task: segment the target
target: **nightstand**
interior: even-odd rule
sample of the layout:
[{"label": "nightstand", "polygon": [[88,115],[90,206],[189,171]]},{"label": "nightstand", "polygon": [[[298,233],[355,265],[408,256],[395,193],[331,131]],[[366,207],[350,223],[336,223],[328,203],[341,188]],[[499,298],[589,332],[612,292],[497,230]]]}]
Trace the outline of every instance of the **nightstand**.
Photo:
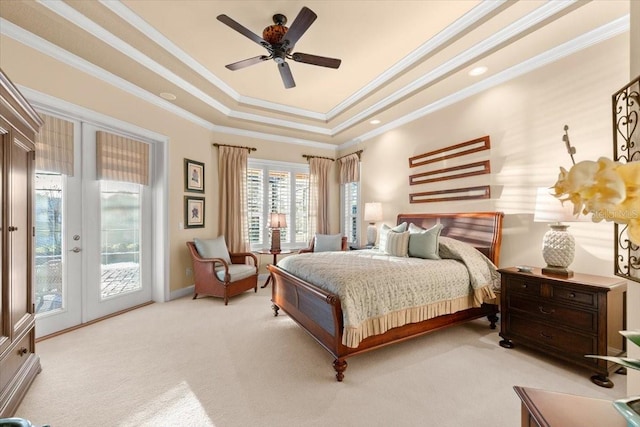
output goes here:
[{"label": "nightstand", "polygon": [[626,281],[622,279],[575,273],[572,278],[544,275],[538,267],[529,272],[521,272],[515,267],[500,269],[501,277],[501,347],[512,348],[515,342],[596,372],[591,378],[595,384],[609,388],[614,386],[607,376],[618,367],[614,363],[603,360],[584,357],[588,354],[618,356],[625,351],[625,339],[617,332],[624,329],[624,300],[626,292]]}]

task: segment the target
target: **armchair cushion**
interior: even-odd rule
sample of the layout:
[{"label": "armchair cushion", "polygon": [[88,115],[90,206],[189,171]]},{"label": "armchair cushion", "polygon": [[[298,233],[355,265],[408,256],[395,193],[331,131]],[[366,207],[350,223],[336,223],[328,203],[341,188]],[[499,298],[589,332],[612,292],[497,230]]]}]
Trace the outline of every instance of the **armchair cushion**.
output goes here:
[{"label": "armchair cushion", "polygon": [[198,252],[201,257],[206,258],[220,258],[224,260],[230,264],[231,260],[224,236],[225,235],[221,235],[216,238],[212,239],[194,239],[194,243]]},{"label": "armchair cushion", "polygon": [[314,252],[336,251],[340,251],[342,247],[342,235],[340,234],[329,235],[323,234],[316,234],[315,239],[314,248]]},{"label": "armchair cushion", "polygon": [[[251,276],[256,274],[256,267],[252,265],[248,264],[229,264],[228,269],[230,277],[230,282],[235,282]],[[225,280],[225,267],[221,265],[215,268],[216,275],[221,281]]]}]

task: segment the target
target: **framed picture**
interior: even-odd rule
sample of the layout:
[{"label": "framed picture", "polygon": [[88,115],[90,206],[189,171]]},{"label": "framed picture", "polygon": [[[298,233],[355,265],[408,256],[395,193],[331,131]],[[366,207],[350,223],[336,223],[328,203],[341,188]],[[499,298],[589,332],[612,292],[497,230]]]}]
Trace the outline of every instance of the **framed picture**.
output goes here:
[{"label": "framed picture", "polygon": [[204,193],[204,163],[199,162],[184,158],[184,169],[185,191],[194,192]]},{"label": "framed picture", "polygon": [[205,199],[202,197],[184,196],[184,218],[185,228],[204,228],[205,208]]}]

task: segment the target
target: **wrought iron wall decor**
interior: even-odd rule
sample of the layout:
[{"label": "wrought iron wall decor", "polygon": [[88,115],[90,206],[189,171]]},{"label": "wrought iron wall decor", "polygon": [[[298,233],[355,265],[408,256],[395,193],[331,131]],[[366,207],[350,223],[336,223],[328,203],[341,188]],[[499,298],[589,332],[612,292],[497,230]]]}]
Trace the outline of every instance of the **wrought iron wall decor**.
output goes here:
[{"label": "wrought iron wall decor", "polygon": [[[612,95],[614,160],[626,163],[640,160],[640,75],[624,87]],[[640,247],[632,243],[626,236],[626,224],[615,224],[615,245],[614,274],[640,283]]]}]

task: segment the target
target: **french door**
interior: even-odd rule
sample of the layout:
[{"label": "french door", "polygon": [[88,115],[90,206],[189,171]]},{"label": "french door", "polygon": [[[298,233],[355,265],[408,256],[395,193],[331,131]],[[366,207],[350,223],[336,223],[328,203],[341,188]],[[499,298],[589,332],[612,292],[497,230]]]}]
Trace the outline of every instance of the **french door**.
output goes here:
[{"label": "french door", "polygon": [[151,301],[151,195],[148,186],[123,182],[96,180],[96,131],[101,129],[91,124],[74,123],[74,176],[36,171],[35,257],[34,281],[36,313],[36,336],[41,337],[94,320],[131,307]]}]

